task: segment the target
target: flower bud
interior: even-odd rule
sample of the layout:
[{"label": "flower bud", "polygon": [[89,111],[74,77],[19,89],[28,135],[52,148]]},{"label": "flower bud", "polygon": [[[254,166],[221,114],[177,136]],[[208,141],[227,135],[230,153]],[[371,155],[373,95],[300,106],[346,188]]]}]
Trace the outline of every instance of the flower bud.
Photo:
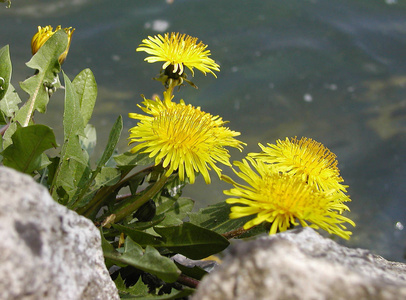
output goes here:
[{"label": "flower bud", "polygon": [[[59,30],[61,30],[61,26],[59,25],[54,32],[52,26],[49,25],[44,27],[38,26],[38,31],[33,37],[31,43],[32,54],[34,55],[43,45],[53,34]],[[68,53],[71,41],[71,37],[75,29],[72,29],[72,27],[68,27],[70,28],[65,28],[63,29],[66,33],[68,36],[68,44],[65,51],[61,54],[58,60],[61,65],[65,60]]]}]

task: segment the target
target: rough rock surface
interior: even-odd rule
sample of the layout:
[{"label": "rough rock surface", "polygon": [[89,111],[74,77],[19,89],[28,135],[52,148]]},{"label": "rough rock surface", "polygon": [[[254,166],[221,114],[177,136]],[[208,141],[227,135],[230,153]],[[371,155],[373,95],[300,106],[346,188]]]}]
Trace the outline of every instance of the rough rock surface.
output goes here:
[{"label": "rough rock surface", "polygon": [[36,299],[47,300],[54,300],[119,299],[117,290],[104,264],[104,259],[102,254],[100,233],[91,221],[60,205],[53,200],[45,188],[36,183],[32,178],[5,167],[0,167],[0,299],[32,300]]},{"label": "rough rock surface", "polygon": [[347,300],[374,299],[406,299],[406,264],[387,261],[379,256],[371,254],[368,250],[346,248],[329,239],[324,238],[311,228],[298,229],[251,241],[237,243],[232,249],[219,268],[203,279],[198,288],[193,300],[230,299],[242,299],[246,300],[255,299],[298,299],[302,300],[313,299],[343,299]]}]

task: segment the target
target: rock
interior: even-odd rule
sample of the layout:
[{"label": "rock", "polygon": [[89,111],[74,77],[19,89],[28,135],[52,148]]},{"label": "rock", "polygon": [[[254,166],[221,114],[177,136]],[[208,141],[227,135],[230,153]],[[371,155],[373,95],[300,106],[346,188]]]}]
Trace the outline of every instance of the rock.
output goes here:
[{"label": "rock", "polygon": [[119,299],[117,290],[105,266],[101,245],[100,233],[91,221],[55,202],[44,187],[38,184],[30,177],[5,167],[0,167],[0,299],[33,300],[37,299],[46,300],[97,299],[104,300]]},{"label": "rock", "polygon": [[192,300],[231,299],[256,299],[302,299],[343,299],[347,300],[372,299],[406,299],[406,264],[387,261],[379,256],[371,254],[368,250],[346,248],[329,239],[324,238],[312,229],[308,227],[289,231],[251,241],[238,242],[230,251],[219,268],[203,278]]}]

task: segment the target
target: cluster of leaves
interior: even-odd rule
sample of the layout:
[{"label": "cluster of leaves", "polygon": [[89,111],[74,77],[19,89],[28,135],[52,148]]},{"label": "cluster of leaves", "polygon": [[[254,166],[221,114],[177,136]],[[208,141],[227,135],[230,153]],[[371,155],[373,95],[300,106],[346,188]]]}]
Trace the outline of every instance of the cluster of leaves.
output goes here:
[{"label": "cluster of leaves", "polygon": [[[11,83],[12,68],[8,45],[0,49],[0,119],[2,138],[0,142],[0,159],[2,164],[30,175],[46,187],[56,201],[90,219],[100,228],[103,249],[107,267],[114,271],[112,275],[123,299],[172,299],[185,297],[193,292],[193,288],[206,272],[203,268],[186,266],[172,259],[177,253],[193,260],[199,260],[224,250],[229,244],[227,233],[243,225],[248,219],[228,220],[229,206],[223,202],[192,213],[193,200],[181,196],[183,188],[188,182],[181,182],[176,173],[162,181],[164,170],[161,166],[154,166],[152,160],[145,154],[126,152],[118,155],[115,150],[123,128],[122,117],[118,117],[112,128],[102,156],[95,163],[91,163],[91,155],[96,144],[96,129],[89,124],[97,96],[97,85],[92,72],[88,69],[81,71],[72,81],[63,72],[63,83],[65,95],[63,121],[63,144],[58,146],[52,128],[32,121],[35,111],[45,114],[50,95],[62,87],[59,77],[61,70],[58,57],[66,48],[68,40],[66,33],[60,29],[39,50],[26,65],[35,70],[35,74],[19,84],[30,97],[22,106],[20,98]],[[245,235],[258,234],[258,229]]]}]

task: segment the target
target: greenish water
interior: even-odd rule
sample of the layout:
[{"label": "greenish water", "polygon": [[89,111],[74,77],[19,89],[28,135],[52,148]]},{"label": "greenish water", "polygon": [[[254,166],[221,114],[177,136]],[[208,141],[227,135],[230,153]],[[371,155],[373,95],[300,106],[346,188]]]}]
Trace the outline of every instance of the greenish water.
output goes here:
[{"label": "greenish water", "polygon": [[[33,73],[23,65],[30,57],[30,41],[38,25],[71,26],[76,28],[68,58],[62,69],[72,78],[85,67],[92,68],[99,86],[99,95],[92,123],[97,127],[100,150],[104,145],[111,127],[118,114],[124,115],[125,130],[136,124],[125,116],[129,112],[138,111],[136,104],[141,101],[140,93],[148,96],[163,91],[159,83],[149,80],[159,72],[159,65],[143,63],[144,54],[134,52],[137,46],[146,36],[169,31],[177,31],[198,37],[209,46],[213,57],[222,67],[217,79],[197,73],[194,81],[199,87],[199,91],[185,86],[176,96],[230,122],[230,129],[242,132],[241,139],[249,144],[242,154],[232,151],[232,159],[240,159],[249,152],[259,152],[258,143],[273,143],[276,139],[288,136],[307,136],[321,142],[337,155],[340,169],[352,199],[349,216],[357,223],[352,239],[345,244],[355,247],[368,248],[388,259],[403,261],[406,244],[406,235],[403,227],[406,223],[405,187],[406,171],[406,1],[384,0],[347,1],[343,0],[278,0],[241,0],[175,0],[171,5],[162,0],[150,1],[125,0],[107,1],[74,0],[22,1],[14,0],[10,9],[0,8],[0,47],[10,43],[13,66],[13,82],[15,86]],[[214,179],[213,185],[206,186],[201,178],[184,192],[196,200],[198,208],[225,199],[222,191],[231,186]],[[52,97],[47,116],[38,118],[61,132],[62,92]],[[127,150],[125,132],[120,145],[121,150]]]}]

